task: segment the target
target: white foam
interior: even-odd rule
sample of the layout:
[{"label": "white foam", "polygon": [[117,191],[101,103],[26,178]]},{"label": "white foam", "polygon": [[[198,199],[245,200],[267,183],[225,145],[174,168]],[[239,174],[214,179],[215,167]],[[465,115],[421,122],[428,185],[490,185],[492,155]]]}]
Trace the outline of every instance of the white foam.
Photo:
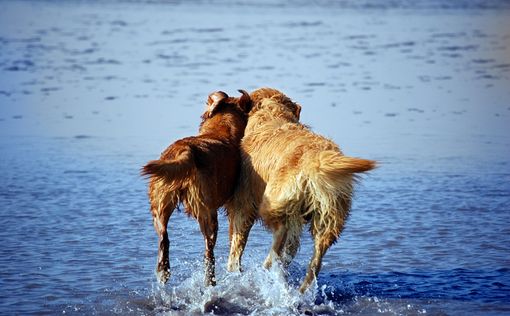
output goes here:
[{"label": "white foam", "polygon": [[152,291],[154,302],[157,307],[156,312],[167,315],[179,315],[183,313],[219,313],[260,315],[299,314],[300,310],[313,308],[317,289],[316,283],[312,284],[311,289],[304,294],[300,294],[297,287],[288,283],[286,275],[277,264],[269,270],[263,268],[261,262],[250,262],[244,265],[246,271],[234,273],[226,273],[221,266],[217,266],[217,287],[204,287],[204,275],[201,269],[201,263],[197,262],[194,266],[196,272],[185,278],[177,285],[162,286],[154,282]]}]

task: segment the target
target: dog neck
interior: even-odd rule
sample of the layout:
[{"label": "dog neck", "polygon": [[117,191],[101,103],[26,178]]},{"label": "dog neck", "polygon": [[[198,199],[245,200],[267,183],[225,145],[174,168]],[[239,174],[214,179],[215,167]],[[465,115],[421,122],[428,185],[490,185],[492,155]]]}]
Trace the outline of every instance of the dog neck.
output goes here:
[{"label": "dog neck", "polygon": [[227,112],[217,114],[210,118],[204,119],[200,126],[199,135],[204,136],[211,136],[212,138],[224,140],[235,143],[239,143],[243,136],[247,121],[246,115],[244,113],[240,113],[236,111],[225,111]]},{"label": "dog neck", "polygon": [[253,132],[257,130],[262,127],[267,128],[278,128],[285,124],[293,123],[295,124],[299,124],[298,120],[292,112],[283,106],[277,103],[268,103],[264,105],[264,107],[260,108],[250,115],[246,129],[246,134]]}]

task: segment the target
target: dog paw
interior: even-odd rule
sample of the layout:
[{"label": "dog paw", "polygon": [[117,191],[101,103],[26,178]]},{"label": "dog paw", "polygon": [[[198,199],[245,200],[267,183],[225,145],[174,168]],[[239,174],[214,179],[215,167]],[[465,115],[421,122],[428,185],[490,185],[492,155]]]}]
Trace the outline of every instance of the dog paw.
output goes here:
[{"label": "dog paw", "polygon": [[167,283],[169,279],[171,274],[169,269],[162,269],[156,271],[157,278],[160,283],[165,284]]},{"label": "dog paw", "polygon": [[300,295],[301,294],[303,294],[309,289],[310,285],[311,284],[307,284],[303,283],[299,288]]},{"label": "dog paw", "polygon": [[227,269],[228,272],[241,272],[241,269],[239,264],[235,262],[228,262]]},{"label": "dog paw", "polygon": [[213,276],[213,278],[207,278],[205,281],[205,286],[216,286],[216,280]]},{"label": "dog paw", "polygon": [[269,257],[264,261],[263,266],[265,269],[270,270],[272,266],[272,259],[273,258]]}]

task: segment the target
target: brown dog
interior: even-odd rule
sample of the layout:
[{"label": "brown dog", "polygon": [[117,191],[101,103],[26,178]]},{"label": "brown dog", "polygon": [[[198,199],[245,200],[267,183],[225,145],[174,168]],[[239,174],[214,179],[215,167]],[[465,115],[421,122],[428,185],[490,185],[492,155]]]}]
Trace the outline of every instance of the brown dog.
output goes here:
[{"label": "brown dog", "polygon": [[240,270],[240,262],[250,229],[257,218],[261,218],[263,222],[273,233],[273,246],[264,264],[267,269],[272,265],[273,259],[278,259],[286,268],[299,249],[300,237],[304,224],[310,223],[310,231],[314,239],[314,252],[300,290],[303,293],[318,274],[321,267],[322,258],[327,250],[339,237],[349,213],[356,173],[368,171],[375,167],[374,161],[348,157],[343,155],[338,146],[330,140],[314,133],[298,122],[301,108],[278,90],[263,88],[253,92],[251,96],[253,104],[249,117],[241,147],[242,162],[240,183],[232,199],[226,206],[229,218],[231,247],[228,263],[228,271]]},{"label": "brown dog", "polygon": [[239,98],[233,98],[222,92],[216,92],[209,95],[206,110],[203,114],[198,136],[189,137],[176,141],[163,152],[159,160],[151,161],[142,168],[142,175],[150,175],[149,196],[155,229],[159,237],[159,248],[157,270],[158,279],[163,283],[167,282],[170,276],[169,255],[169,244],[167,230],[167,223],[172,213],[179,203],[183,203],[187,214],[193,217],[199,222],[200,228],[205,240],[205,285],[215,285],[215,267],[214,248],[216,241],[218,227],[217,216],[217,209],[225,203],[232,195],[238,180],[240,165],[239,145],[247,122],[247,114],[251,108],[251,101],[247,92],[240,90],[243,95]]}]

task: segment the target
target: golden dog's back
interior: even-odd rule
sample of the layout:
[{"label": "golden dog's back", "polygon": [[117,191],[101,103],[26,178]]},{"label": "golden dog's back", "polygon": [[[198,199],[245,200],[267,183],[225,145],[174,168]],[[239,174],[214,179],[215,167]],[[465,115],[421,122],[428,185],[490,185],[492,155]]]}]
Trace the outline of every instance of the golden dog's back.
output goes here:
[{"label": "golden dog's back", "polygon": [[[340,216],[343,220],[347,216],[355,173],[369,171],[375,167],[375,162],[368,160],[344,156],[338,146],[330,139],[314,133],[307,127],[299,122],[282,104],[266,97],[262,102],[260,109],[250,117],[242,143],[242,155],[244,160],[241,178],[245,180],[238,192],[245,191],[247,196],[235,196],[245,201],[238,201],[244,205],[251,198],[250,204],[259,205],[265,195],[271,203],[271,214],[259,214],[267,225],[271,226],[272,218],[276,221],[288,216],[297,216],[307,218],[311,212],[321,210],[330,212],[341,212]],[[342,200],[348,200],[347,205],[342,206]]]}]

